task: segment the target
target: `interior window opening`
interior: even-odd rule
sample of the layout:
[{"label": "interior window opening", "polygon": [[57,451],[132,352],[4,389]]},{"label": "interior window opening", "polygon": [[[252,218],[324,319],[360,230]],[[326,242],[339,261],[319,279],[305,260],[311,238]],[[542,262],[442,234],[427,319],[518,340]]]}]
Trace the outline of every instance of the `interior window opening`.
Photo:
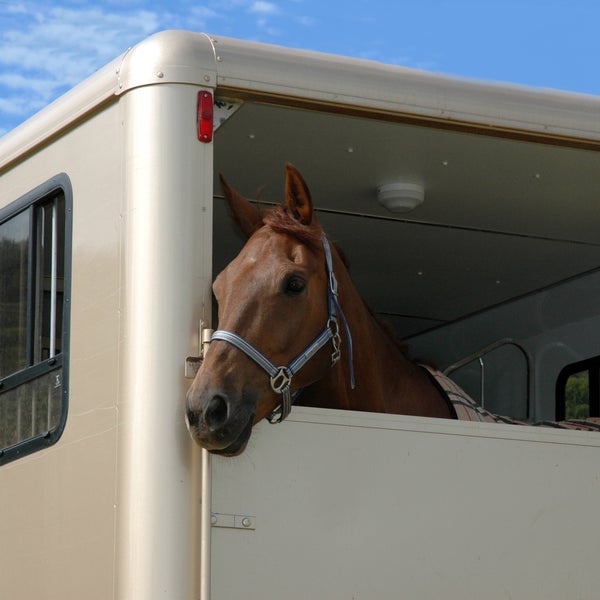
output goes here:
[{"label": "interior window opening", "polygon": [[561,371],[557,380],[556,391],[556,420],[576,420],[594,417],[600,417],[600,356],[568,365]]}]

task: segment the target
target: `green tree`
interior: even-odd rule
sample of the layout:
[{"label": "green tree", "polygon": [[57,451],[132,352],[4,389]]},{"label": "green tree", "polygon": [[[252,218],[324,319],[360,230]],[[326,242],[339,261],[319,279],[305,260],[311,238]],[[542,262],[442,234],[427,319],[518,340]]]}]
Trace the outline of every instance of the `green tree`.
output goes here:
[{"label": "green tree", "polygon": [[565,389],[565,413],[566,419],[583,419],[589,417],[589,386],[588,373],[585,371],[571,376],[568,380]]}]

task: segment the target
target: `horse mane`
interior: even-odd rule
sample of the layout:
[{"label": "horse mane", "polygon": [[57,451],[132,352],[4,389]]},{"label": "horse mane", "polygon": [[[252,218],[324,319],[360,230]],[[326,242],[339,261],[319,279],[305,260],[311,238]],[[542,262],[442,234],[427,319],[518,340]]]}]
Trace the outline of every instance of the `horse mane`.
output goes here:
[{"label": "horse mane", "polygon": [[408,343],[400,339],[397,335],[390,323],[380,318],[365,301],[365,306],[373,319],[386,335],[407,359],[411,360]]}]

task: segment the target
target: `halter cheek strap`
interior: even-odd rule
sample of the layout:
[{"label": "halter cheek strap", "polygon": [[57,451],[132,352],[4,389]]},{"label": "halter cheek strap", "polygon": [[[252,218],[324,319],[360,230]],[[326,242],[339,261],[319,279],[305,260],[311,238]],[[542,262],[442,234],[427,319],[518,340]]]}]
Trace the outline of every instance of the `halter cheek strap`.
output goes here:
[{"label": "halter cheek strap", "polygon": [[332,366],[337,363],[341,355],[341,339],[339,331],[338,316],[340,316],[345,329],[349,350],[350,376],[352,390],[355,386],[352,338],[348,324],[338,300],[338,286],[333,270],[333,264],[330,246],[326,237],[323,233],[322,240],[325,255],[326,271],[328,279],[328,318],[325,328],[303,351],[286,366],[276,366],[261,352],[239,335],[225,330],[218,330],[213,333],[211,340],[219,340],[227,342],[239,349],[266,371],[270,378],[270,385],[274,392],[281,395],[282,399],[280,406],[267,417],[270,423],[281,423],[289,414],[293,403],[301,390],[291,393],[291,385],[293,376],[322,348],[331,340],[333,348],[332,357]]}]

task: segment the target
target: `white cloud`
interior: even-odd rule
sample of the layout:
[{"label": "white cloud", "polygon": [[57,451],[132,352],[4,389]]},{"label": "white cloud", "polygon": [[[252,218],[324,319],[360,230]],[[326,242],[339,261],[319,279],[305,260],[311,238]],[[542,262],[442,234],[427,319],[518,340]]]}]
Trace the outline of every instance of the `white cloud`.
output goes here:
[{"label": "white cloud", "polygon": [[0,120],[12,115],[28,116],[123,52],[131,45],[158,30],[160,23],[158,15],[150,11],[114,12],[97,8],[72,8],[61,6],[48,7],[40,3],[19,3],[3,7],[0,3],[0,18],[3,12],[5,17],[0,37]]},{"label": "white cloud", "polygon": [[53,86],[53,81],[47,78],[37,78],[27,77],[19,73],[0,73],[0,85],[1,85],[11,90],[30,90],[42,96],[44,95],[47,90]]},{"label": "white cloud", "polygon": [[[60,71],[55,70],[55,65],[59,64],[67,69],[64,74],[87,70],[92,63],[97,67],[125,50],[128,44],[127,40],[142,38],[156,30],[159,22],[155,14],[147,11],[139,11],[130,15],[109,13],[96,9],[74,10],[57,7],[34,17],[34,21],[23,30],[14,30],[6,32],[0,50],[0,61],[5,63],[19,60],[19,65],[27,68],[42,67],[41,58],[45,56],[55,58],[46,64],[46,68],[56,76],[60,76]],[[72,63],[67,65],[62,61],[66,59],[72,59]]]},{"label": "white cloud", "polygon": [[18,102],[18,98],[14,97],[4,97],[0,99],[0,111],[9,115],[19,116],[23,113],[23,109],[22,105]]},{"label": "white cloud", "polygon": [[248,9],[250,13],[255,13],[263,15],[276,15],[280,13],[278,6],[271,2],[268,2],[264,0],[255,0]]},{"label": "white cloud", "polygon": [[303,26],[310,27],[316,25],[317,21],[315,18],[307,16],[302,16],[294,18],[296,22]]},{"label": "white cloud", "polygon": [[6,9],[9,14],[25,14],[27,13],[27,9],[24,3],[10,3]]},{"label": "white cloud", "polygon": [[197,19],[206,19],[217,18],[221,15],[214,10],[209,7],[205,6],[195,6],[190,9],[189,14]]}]

